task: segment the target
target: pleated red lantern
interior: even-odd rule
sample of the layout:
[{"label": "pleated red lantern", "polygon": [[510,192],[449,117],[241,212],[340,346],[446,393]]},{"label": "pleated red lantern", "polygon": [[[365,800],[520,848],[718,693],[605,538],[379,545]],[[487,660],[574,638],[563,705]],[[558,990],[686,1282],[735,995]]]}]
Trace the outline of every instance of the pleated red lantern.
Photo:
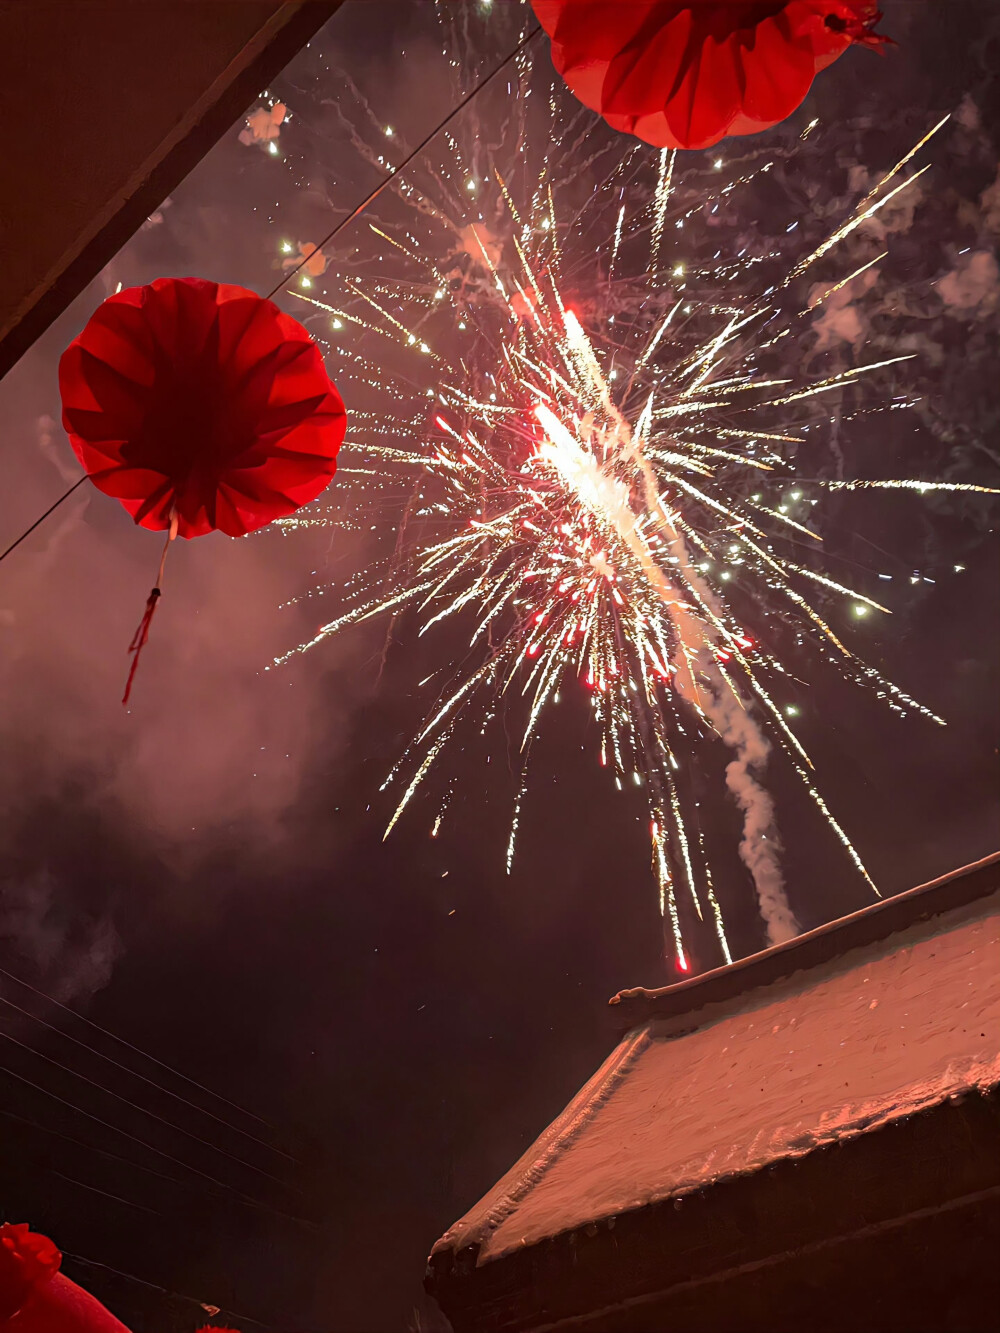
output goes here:
[{"label": "pleated red lantern", "polygon": [[31,1232],[26,1224],[5,1224],[0,1227],[0,1333],[129,1333],[128,1329],[91,1295],[58,1271],[61,1263],[61,1254],[54,1244],[45,1237]]},{"label": "pleated red lantern", "polygon": [[855,43],[878,48],[886,39],[872,31],[881,16],[871,0],[631,0],[531,0],[537,16],[551,38],[553,64],[577,97],[614,127],[660,147],[694,149],[712,146],[728,135],[754,134],[783,120],[803,102],[815,75]]},{"label": "pleated red lantern", "polygon": [[[305,329],[271,302],[243,288],[191,278],[163,278],[145,287],[124,290],[106,299],[61,358],[59,372],[64,424],[77,457],[98,489],[119,500],[140,526],[169,532],[163,556],[174,536],[195,537],[216,530],[239,537],[289,514],[318,497],[333,477],[347,422],[343,402],[327,376],[320,351]],[[137,661],[160,593],[161,570],[130,651],[134,656],[123,703],[127,701]]]}]

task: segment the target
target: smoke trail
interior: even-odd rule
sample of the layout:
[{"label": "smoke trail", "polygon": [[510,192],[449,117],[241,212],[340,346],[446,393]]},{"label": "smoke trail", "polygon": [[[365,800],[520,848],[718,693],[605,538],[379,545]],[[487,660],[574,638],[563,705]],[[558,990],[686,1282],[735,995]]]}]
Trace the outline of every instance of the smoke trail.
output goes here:
[{"label": "smoke trail", "polygon": [[[726,785],[745,816],[739,854],[751,873],[770,942],[774,945],[795,937],[800,931],[787,899],[778,859],[781,846],[775,823],[773,800],[754,775],[765,766],[770,746],[713,660],[710,628],[687,612],[637,530],[636,519],[623,484],[604,470],[596,458],[580,446],[563,423],[542,403],[534,411],[548,438],[538,455],[556,469],[582,503],[606,520],[635,557],[669,610],[678,633],[677,686],[711,723],[722,739],[737,755],[726,767]],[[647,461],[635,452],[646,482],[647,504],[660,515],[670,536],[671,550],[706,609],[718,613],[709,587],[699,578],[684,541],[663,508]],[[695,661],[711,683],[708,690],[698,690],[694,668]],[[628,426],[621,421],[622,439],[631,441]]]},{"label": "smoke trail", "polygon": [[[725,743],[737,753],[726,769],[726,784],[743,813],[744,821],[739,853],[754,881],[760,911],[772,945],[794,938],[800,929],[786,895],[778,857],[782,847],[775,823],[773,800],[754,775],[764,767],[771,747],[711,655],[706,663],[701,647],[711,650],[711,628],[685,612],[679,601],[669,608],[678,632],[678,652],[673,663],[678,669],[676,684],[689,701],[703,713]],[[660,498],[649,464],[639,457],[648,507],[659,516],[662,531],[669,537],[671,555],[678,561],[688,585],[718,625],[720,611],[710,588],[698,574],[682,535],[678,532]],[[693,664],[694,658],[712,685],[710,690],[698,691]]]},{"label": "smoke trail", "polygon": [[725,681],[719,679],[716,692],[705,711],[724,741],[737,755],[726,767],[726,784],[744,815],[743,833],[739,848],[740,856],[752,875],[760,909],[771,944],[779,944],[799,934],[799,926],[786,896],[778,856],[782,848],[775,822],[773,800],[754,775],[764,767],[770,747],[758,728]]},{"label": "smoke trail", "polygon": [[[538,455],[556,469],[580,502],[607,521],[632,553],[666,606],[678,633],[675,685],[737,755],[726,767],[726,785],[743,813],[743,832],[738,852],[753,878],[760,911],[772,945],[794,938],[800,930],[786,895],[778,857],[782,848],[776,827],[773,800],[754,775],[765,766],[770,746],[714,659],[712,622],[719,628],[722,616],[709,587],[698,575],[684,540],[664,506],[654,476],[641,450],[641,425],[634,434],[617,412],[620,454],[629,453],[640,470],[648,511],[656,516],[688,584],[709,617],[709,625],[688,612],[639,533],[626,486],[605,470],[593,454],[583,449],[564,424],[542,403],[534,411],[548,438]],[[574,316],[566,314],[566,326],[570,341],[591,371],[594,384],[610,407],[610,397],[589,343]],[[710,688],[698,689],[696,666]]]}]

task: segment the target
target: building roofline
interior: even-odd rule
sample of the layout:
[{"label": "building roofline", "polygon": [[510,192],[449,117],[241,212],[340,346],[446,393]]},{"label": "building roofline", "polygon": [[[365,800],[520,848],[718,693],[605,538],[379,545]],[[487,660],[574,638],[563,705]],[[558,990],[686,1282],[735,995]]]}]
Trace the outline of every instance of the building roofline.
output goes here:
[{"label": "building roofline", "polygon": [[1000,889],[1000,851],[929,882],[825,924],[790,940],[693,978],[661,988],[636,988],[621,991],[609,1001],[618,1031],[626,1031],[654,1020],[671,1019],[715,1003],[731,1001],[797,972],[829,962],[857,948],[880,942],[904,929],[986,897]]},{"label": "building roofline", "polygon": [[[34,243],[45,256],[27,290],[16,285],[0,300],[0,379],[66,309],[242,115],[258,95],[338,9],[343,0],[274,0],[269,15],[260,1],[247,9],[260,13],[260,23],[248,33],[241,49],[221,68],[216,60],[224,57],[213,49],[201,53],[215,79],[191,104],[179,108],[178,119],[157,138],[134,149],[119,154],[118,174],[107,198],[96,196],[73,208],[75,232],[50,238],[36,220],[40,209],[47,206],[13,166],[8,174],[11,197],[19,197],[19,228],[9,242],[16,254],[28,231],[37,233]],[[85,52],[67,58],[67,75],[74,79],[64,94],[91,110],[80,150],[114,129],[107,117],[93,121],[93,74]],[[36,14],[32,6],[0,6],[11,11],[0,32],[14,61],[29,69],[36,53],[28,41],[37,23],[46,24],[44,12]],[[157,6],[144,15],[143,6],[120,4],[125,34],[136,44],[149,41],[157,22]],[[115,99],[99,98],[97,106],[117,108],[144,95],[139,77],[126,63],[121,67]],[[21,78],[9,92],[30,103],[33,84]],[[211,11],[210,0],[191,7]],[[164,58],[176,56],[178,51],[168,45]],[[69,133],[67,120],[59,133]]]}]

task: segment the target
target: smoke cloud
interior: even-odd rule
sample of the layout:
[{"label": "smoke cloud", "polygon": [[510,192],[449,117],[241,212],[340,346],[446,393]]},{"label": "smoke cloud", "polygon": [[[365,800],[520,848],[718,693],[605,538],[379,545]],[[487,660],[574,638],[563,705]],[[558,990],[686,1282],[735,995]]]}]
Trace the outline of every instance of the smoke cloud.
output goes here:
[{"label": "smoke cloud", "polygon": [[994,313],[1000,303],[1000,268],[993,253],[984,249],[961,257],[957,266],[937,283],[938,292],[949,312],[959,318],[977,317]]},{"label": "smoke cloud", "polygon": [[990,186],[980,195],[980,207],[984,228],[993,233],[1000,233],[1000,169],[998,169],[996,178]]},{"label": "smoke cloud", "polygon": [[93,918],[79,911],[53,872],[46,868],[23,879],[9,878],[0,883],[0,943],[32,981],[62,1003],[92,995],[110,980],[114,964],[122,949],[122,943],[112,918],[104,914]]},{"label": "smoke cloud", "polygon": [[[870,269],[849,282],[825,299],[819,309],[819,313],[813,321],[813,328],[817,335],[817,341],[813,350],[818,353],[827,350],[839,342],[848,343],[857,351],[868,337],[870,325],[868,316],[854,303],[860,299],[876,284],[878,274]],[[810,307],[817,305],[828,288],[827,284],[817,284],[812,289],[809,300]]]},{"label": "smoke cloud", "polygon": [[[156,920],[183,931],[185,921],[235,909],[236,876],[199,874],[208,865],[243,866],[274,888],[317,850],[291,837],[287,820],[319,755],[330,761],[363,687],[331,696],[326,676],[363,650],[357,637],[268,673],[267,663],[316,628],[314,607],[279,607],[330,576],[329,564],[344,554],[344,540],[319,529],[285,538],[279,529],[235,542],[218,534],[172,545],[160,604],[127,711],[120,704],[128,662],[126,649],[155,576],[162,538],[135,526],[120,507],[88,485],[80,489],[0,566],[0,711],[4,763],[0,770],[0,942],[21,973],[65,1001],[84,998],[106,983],[133,930],[143,932]],[[81,474],[58,420],[57,357],[104,294],[97,283],[9,374],[0,389],[9,453],[0,508],[0,546],[19,533]]]},{"label": "smoke cloud", "polygon": [[280,137],[280,128],[286,117],[287,109],[285,105],[279,102],[271,106],[262,106],[257,108],[246,117],[246,128],[239,133],[239,142],[246,146],[256,144],[266,147]]}]

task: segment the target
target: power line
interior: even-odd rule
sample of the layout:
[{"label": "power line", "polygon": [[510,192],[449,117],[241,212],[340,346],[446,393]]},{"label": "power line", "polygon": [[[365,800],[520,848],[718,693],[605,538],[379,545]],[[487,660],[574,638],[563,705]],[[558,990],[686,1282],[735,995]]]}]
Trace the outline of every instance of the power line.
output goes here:
[{"label": "power line", "polygon": [[283,276],[268,295],[269,300],[290,282],[316,252],[320,251],[342,230],[366,209],[382,192],[483,89],[541,32],[541,25],[536,25],[517,44],[504,59],[469,92],[457,104],[452,110],[348,215],[332,228],[310,255],[304,256],[288,273]]},{"label": "power line", "polygon": [[[541,32],[541,26],[537,25],[522,38],[508,55],[486,75],[418,145],[344,218],[332,228],[309,256],[305,256],[281,278],[268,294],[267,299],[271,299],[289,283],[315,253],[319,252],[366,209],[463,109]],[[86,475],[77,481],[0,554],[0,563],[18,546],[87,479]]]},{"label": "power line", "polygon": [[62,504],[87,478],[86,473],[72,485],[19,536],[0,554],[0,563],[43,523],[42,522]]},{"label": "power line", "polygon": [[[216,1093],[125,1040],[119,1037],[13,974],[0,967],[0,975],[15,982],[82,1023],[151,1062],[184,1082],[270,1129],[274,1128],[260,1117]],[[280,1154],[288,1158],[288,1154]],[[288,1160],[295,1161],[290,1156]],[[281,1150],[273,1149],[276,1153]]]},{"label": "power line", "polygon": [[[139,1080],[166,1096],[175,1099],[192,1110],[213,1120],[220,1125],[248,1139],[252,1142],[295,1163],[295,1159],[288,1154],[207,1110],[116,1060],[13,1002],[0,994],[0,1004],[5,1004],[20,1014],[134,1078]],[[7,975],[0,968],[0,974]],[[249,1116],[253,1113],[243,1112]]]},{"label": "power line", "polygon": [[109,1122],[23,1076],[4,1066],[0,1066],[1,1072],[47,1097],[95,1122],[113,1133],[117,1133],[153,1153],[231,1193],[249,1205],[258,1206],[257,1202],[236,1188],[216,1178],[185,1161],[157,1148],[143,1139]]},{"label": "power line", "polygon": [[163,1216],[160,1212],[147,1206],[128,1199],[86,1183],[64,1174],[54,1168],[50,1168],[52,1175],[78,1187],[129,1207],[157,1216]]},{"label": "power line", "polygon": [[[133,1159],[86,1142],[64,1132],[0,1108],[0,1117],[26,1127],[33,1132],[64,1140],[76,1147],[135,1170],[176,1187],[191,1197],[197,1197],[192,1182],[157,1170]],[[204,1191],[208,1198],[218,1202],[228,1202],[228,1197],[213,1189]],[[302,1219],[288,1219],[307,1226],[312,1225]]]},{"label": "power line", "polygon": [[108,1264],[88,1259],[65,1250],[61,1254],[75,1262],[90,1268],[102,1269],[135,1284],[160,1293],[168,1298],[185,1302],[195,1306],[208,1314],[217,1310],[221,1314],[266,1330],[273,1327],[247,1315],[225,1309],[186,1295],[180,1294],[136,1276],[119,1270]]},{"label": "power line", "polygon": [[125,1104],[140,1114],[145,1115],[172,1130],[213,1151],[218,1152],[236,1163],[284,1188],[291,1188],[282,1180],[217,1146],[136,1103],[55,1059],[43,1053],[8,1033],[0,1031],[0,1038],[10,1042],[37,1058],[53,1066]]},{"label": "power line", "polygon": [[[167,1182],[189,1193],[189,1182],[157,1170],[118,1153],[103,1149],[36,1121],[20,1116],[13,1112],[0,1108],[0,1116],[26,1127],[35,1133],[40,1133],[61,1139],[75,1146],[130,1167],[145,1174]],[[219,1199],[225,1197],[215,1191],[208,1191],[208,1198]]]}]

